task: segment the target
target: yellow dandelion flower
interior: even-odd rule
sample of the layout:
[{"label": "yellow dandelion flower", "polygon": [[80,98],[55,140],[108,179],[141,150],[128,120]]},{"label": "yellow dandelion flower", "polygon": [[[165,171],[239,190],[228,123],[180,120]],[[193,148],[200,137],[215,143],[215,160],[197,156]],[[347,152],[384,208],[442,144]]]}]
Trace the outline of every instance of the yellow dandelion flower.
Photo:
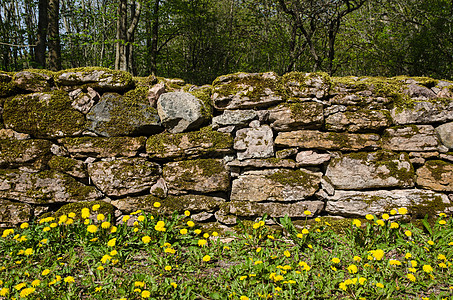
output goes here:
[{"label": "yellow dandelion flower", "polygon": [[148,236],[144,236],[143,238],[142,236],[142,242],[146,244],[148,244],[151,240],[152,239]]},{"label": "yellow dandelion flower", "polygon": [[194,227],[195,225],[195,223],[193,221],[189,220],[188,222],[187,220],[187,225],[190,227]]},{"label": "yellow dandelion flower", "polygon": [[64,278],[64,282],[69,283],[74,283],[75,281],[74,277],[70,276],[68,276]]},{"label": "yellow dandelion flower", "polygon": [[357,227],[361,227],[361,221],[357,219],[354,219],[352,222],[353,225]]},{"label": "yellow dandelion flower", "polygon": [[382,249],[378,249],[373,251],[372,252],[373,257],[377,260],[381,260],[384,257],[385,253]]},{"label": "yellow dandelion flower", "polygon": [[101,258],[101,262],[104,264],[108,262],[108,261],[112,259],[112,257],[110,255],[106,254]]},{"label": "yellow dandelion flower", "polygon": [[24,252],[25,255],[28,256],[33,254],[34,250],[31,248],[27,248]]},{"label": "yellow dandelion flower", "polygon": [[321,219],[319,218],[315,218],[315,222],[321,222]]},{"label": "yellow dandelion flower", "polygon": [[99,204],[96,204],[92,206],[92,211],[96,211],[99,210],[100,206]]},{"label": "yellow dandelion flower", "polygon": [[257,229],[261,226],[260,225],[259,223],[254,223],[252,227],[254,228],[252,229]]},{"label": "yellow dandelion flower", "polygon": [[371,214],[367,214],[365,217],[366,219],[372,221],[370,220],[374,220],[374,216]]},{"label": "yellow dandelion flower", "polygon": [[444,220],[440,220],[437,222],[441,225],[445,225],[447,222]]},{"label": "yellow dandelion flower", "polygon": [[434,241],[430,240],[427,242],[427,243],[432,246],[433,244],[434,246]]},{"label": "yellow dandelion flower", "polygon": [[176,289],[177,288],[177,284],[175,282],[171,282],[170,285],[174,288]]},{"label": "yellow dandelion flower", "polygon": [[104,267],[101,265],[97,267],[97,270],[101,271],[104,270]]},{"label": "yellow dandelion flower", "polygon": [[416,280],[416,278],[414,274],[410,273],[409,272],[406,276],[411,282],[415,282]]},{"label": "yellow dandelion flower", "polygon": [[438,254],[437,259],[442,260],[446,260],[446,256],[443,254]]},{"label": "yellow dandelion flower", "polygon": [[31,287],[36,287],[40,285],[41,281],[42,280],[36,279],[34,280],[33,280],[31,284],[33,286]]},{"label": "yellow dandelion flower", "polygon": [[412,232],[408,230],[407,229],[404,233],[407,237],[411,237],[412,236]]},{"label": "yellow dandelion flower", "polygon": [[358,281],[359,281],[359,284],[363,285],[367,279],[363,277],[360,277]]},{"label": "yellow dandelion flower", "polygon": [[124,215],[122,218],[123,223],[125,223],[130,219],[130,215]]},{"label": "yellow dandelion flower", "polygon": [[360,256],[354,256],[353,259],[355,261],[360,262],[362,260]]},{"label": "yellow dandelion flower", "polygon": [[194,229],[194,233],[198,235],[202,232],[201,231],[200,229],[196,229],[195,231]]},{"label": "yellow dandelion flower", "polygon": [[433,270],[433,268],[429,265],[423,265],[423,268],[422,266],[423,271],[427,273],[431,273]]},{"label": "yellow dandelion flower", "polygon": [[382,216],[382,219],[387,220],[391,217],[386,213],[385,212]]},{"label": "yellow dandelion flower", "polygon": [[283,256],[290,257],[291,256],[290,252],[287,250],[285,250],[283,254],[285,255]]},{"label": "yellow dandelion flower", "polygon": [[240,300],[249,300],[249,297],[242,295],[240,298]]},{"label": "yellow dandelion flower", "polygon": [[390,228],[395,229],[399,228],[399,224],[395,222],[391,222],[390,224]]},{"label": "yellow dandelion flower", "polygon": [[207,241],[208,240],[203,239],[199,239],[201,240],[198,240],[198,246],[201,246],[202,247],[206,245]]},{"label": "yellow dandelion flower", "polygon": [[31,294],[35,292],[35,288],[31,287],[23,289],[20,293],[20,297],[22,298],[26,298],[27,297]]},{"label": "yellow dandelion flower", "polygon": [[102,221],[105,220],[105,215],[101,213],[97,215],[97,219],[98,221]]},{"label": "yellow dandelion flower", "polygon": [[87,208],[82,208],[81,213],[81,217],[84,219],[86,219],[90,217],[90,210]]},{"label": "yellow dandelion flower", "polygon": [[309,210],[306,210],[302,213],[304,213],[304,215],[308,216],[312,214]]},{"label": "yellow dandelion flower", "polygon": [[396,215],[397,213],[398,212],[394,209],[393,208],[390,212],[391,215]]},{"label": "yellow dandelion flower", "polygon": [[254,264],[255,265],[261,264],[264,262],[257,260],[259,261],[255,261]]},{"label": "yellow dandelion flower", "polygon": [[302,230],[302,234],[308,234],[309,232],[309,230],[305,228],[303,229]]},{"label": "yellow dandelion flower", "polygon": [[113,249],[115,250],[110,251],[109,255],[114,256],[118,254],[117,250]]},{"label": "yellow dandelion flower", "polygon": [[102,221],[101,228],[106,229],[108,229],[111,225],[111,223],[107,221],[103,222]]},{"label": "yellow dandelion flower", "polygon": [[410,262],[412,267],[415,267],[413,268],[417,267],[418,264],[416,260],[411,260]]},{"label": "yellow dandelion flower", "polygon": [[172,267],[168,265],[164,267],[164,270],[167,271],[171,271]]},{"label": "yellow dandelion flower", "polygon": [[68,212],[68,217],[71,218],[75,218],[76,217],[76,213],[72,212],[70,212],[69,214]]},{"label": "yellow dandelion flower", "polygon": [[89,225],[90,224],[90,220],[89,219],[85,219],[84,222],[85,225]]},{"label": "yellow dandelion flower", "polygon": [[161,205],[161,203],[159,202],[154,202],[153,206],[156,208],[159,208]]},{"label": "yellow dandelion flower", "polygon": [[25,229],[29,228],[29,224],[25,222],[26,223],[22,223],[20,226],[21,229]]},{"label": "yellow dandelion flower", "polygon": [[212,236],[215,237],[217,237],[219,235],[218,232],[214,231],[213,233],[212,231]]},{"label": "yellow dandelion flower", "polygon": [[376,283],[376,287],[383,288],[384,288],[384,285],[381,283]]},{"label": "yellow dandelion flower", "polygon": [[208,233],[204,233],[203,236],[205,239],[209,238],[209,234]]},{"label": "yellow dandelion flower", "polygon": [[137,218],[139,222],[143,222],[145,220],[145,216],[141,215]]},{"label": "yellow dandelion flower", "polygon": [[336,257],[335,257],[331,259],[332,262],[336,264],[340,263],[340,259]]},{"label": "yellow dandelion flower", "polygon": [[96,287],[95,290],[95,292],[98,292],[102,290],[102,287]]},{"label": "yellow dandelion flower", "polygon": [[70,225],[74,224],[74,219],[70,218],[66,221],[65,225],[66,223],[66,225]]},{"label": "yellow dandelion flower", "polygon": [[339,288],[345,291],[347,290],[347,287],[345,282],[341,282],[339,285]]},{"label": "yellow dandelion flower", "polygon": [[183,235],[187,234],[188,230],[184,228],[180,230],[180,234]]},{"label": "yellow dandelion flower", "polygon": [[18,283],[20,284],[16,284],[14,287],[14,289],[18,290],[18,291],[25,287],[26,285],[26,283]]},{"label": "yellow dandelion flower", "polygon": [[399,208],[398,211],[399,214],[404,215],[408,213],[408,212],[407,208],[403,207],[401,208]]},{"label": "yellow dandelion flower", "polygon": [[401,262],[397,260],[391,259],[390,261],[389,259],[389,264],[392,265],[399,266],[403,264]]},{"label": "yellow dandelion flower", "polygon": [[384,227],[385,223],[383,220],[380,219],[376,221],[376,224],[382,227],[383,225]]},{"label": "yellow dandelion flower", "polygon": [[188,217],[190,216],[190,211],[186,210],[185,209],[184,214],[187,218]]},{"label": "yellow dandelion flower", "polygon": [[114,238],[112,239],[110,239],[107,244],[109,247],[114,247],[116,244],[116,240],[118,239]]},{"label": "yellow dandelion flower", "polygon": [[447,265],[444,263],[442,262],[437,265],[441,268],[447,268]]},{"label": "yellow dandelion flower", "polygon": [[358,269],[356,265],[352,264],[350,265],[349,265],[347,269],[350,274],[354,274],[358,272]]},{"label": "yellow dandelion flower", "polygon": [[9,294],[10,292],[9,288],[3,287],[5,288],[1,288],[0,291],[0,296],[5,296]]},{"label": "yellow dandelion flower", "polygon": [[90,225],[87,227],[87,231],[91,233],[96,233],[98,229],[99,228],[95,225]]},{"label": "yellow dandelion flower", "polygon": [[43,270],[41,274],[43,275],[41,276],[45,276],[48,275],[51,271],[48,269],[44,269],[46,270]]},{"label": "yellow dandelion flower", "polygon": [[137,281],[135,282],[134,283],[134,287],[138,287],[143,288],[145,286],[145,282]]},{"label": "yellow dandelion flower", "polygon": [[238,279],[241,281],[242,281],[248,278],[248,276],[246,275],[242,276]]},{"label": "yellow dandelion flower", "polygon": [[116,226],[112,226],[110,232],[112,233],[116,233],[117,231],[117,227]]},{"label": "yellow dandelion flower", "polygon": [[211,260],[211,257],[208,255],[206,255],[201,259],[205,262],[207,262]]}]

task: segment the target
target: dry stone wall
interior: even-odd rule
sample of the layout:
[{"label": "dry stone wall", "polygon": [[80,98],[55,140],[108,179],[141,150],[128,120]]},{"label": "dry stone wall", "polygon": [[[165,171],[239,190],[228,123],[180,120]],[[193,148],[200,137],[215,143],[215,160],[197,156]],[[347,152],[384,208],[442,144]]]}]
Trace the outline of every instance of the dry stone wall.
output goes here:
[{"label": "dry stone wall", "polygon": [[369,213],[380,214],[394,208],[405,207],[414,218],[453,210],[453,83],[435,79],[402,77],[388,78],[356,77],[332,78],[323,73],[290,73],[280,77],[274,73],[238,73],[219,77],[211,85],[194,86],[177,79],[155,78],[133,78],[128,73],[98,68],[84,68],[52,72],[41,70],[27,70],[16,73],[0,73],[1,126],[0,137],[0,227],[6,227],[54,213],[61,213],[100,203],[104,211],[112,213],[116,219],[139,209],[154,212],[156,201],[161,203],[160,212],[167,212],[190,210],[194,219],[200,222],[216,222],[222,226],[234,226],[239,219],[254,219],[265,214],[275,217],[305,218],[304,211],[311,210],[312,216],[362,217]]}]

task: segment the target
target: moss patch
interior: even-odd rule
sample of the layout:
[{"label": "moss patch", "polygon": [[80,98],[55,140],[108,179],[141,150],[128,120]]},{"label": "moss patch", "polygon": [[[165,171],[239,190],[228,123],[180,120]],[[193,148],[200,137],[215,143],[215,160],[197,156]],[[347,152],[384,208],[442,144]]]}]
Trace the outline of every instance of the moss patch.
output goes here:
[{"label": "moss patch", "polygon": [[300,170],[280,170],[272,174],[264,176],[273,181],[281,184],[290,186],[294,187],[299,186],[305,186],[310,185],[308,186],[318,185],[320,180],[319,176],[304,171],[299,169]]}]

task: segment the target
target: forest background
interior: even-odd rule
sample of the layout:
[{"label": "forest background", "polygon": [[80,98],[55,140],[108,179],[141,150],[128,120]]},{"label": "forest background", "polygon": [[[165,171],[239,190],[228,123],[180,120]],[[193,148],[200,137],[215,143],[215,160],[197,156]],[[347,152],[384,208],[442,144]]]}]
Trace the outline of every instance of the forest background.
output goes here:
[{"label": "forest background", "polygon": [[0,0],[0,70],[16,71],[28,68],[46,68],[54,70],[88,66],[99,66],[129,71],[136,76],[154,75],[172,78],[177,77],[194,84],[211,83],[216,76],[240,71],[249,72],[274,71],[281,74],[291,71],[323,71],[335,76],[394,76],[398,75],[425,76],[451,80],[453,76],[453,0],[200,0]]}]

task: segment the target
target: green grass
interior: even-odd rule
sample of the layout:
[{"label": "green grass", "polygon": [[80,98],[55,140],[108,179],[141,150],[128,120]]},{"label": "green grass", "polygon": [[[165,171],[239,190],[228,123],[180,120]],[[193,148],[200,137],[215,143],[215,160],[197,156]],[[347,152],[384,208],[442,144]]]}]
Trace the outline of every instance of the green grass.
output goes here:
[{"label": "green grass", "polygon": [[18,228],[3,231],[0,241],[0,299],[242,299],[451,299],[453,295],[452,259],[453,255],[453,219],[441,214],[431,226],[425,219],[421,230],[405,220],[404,210],[377,217],[368,215],[366,220],[352,220],[342,234],[335,233],[327,221],[317,218],[308,226],[296,228],[288,217],[275,220],[284,229],[278,232],[265,225],[265,219],[242,226],[241,233],[217,235],[214,231],[209,234],[194,226],[188,215],[153,216],[139,211],[132,214],[129,222],[137,219],[132,227],[122,223],[115,226],[109,223],[109,218],[97,213],[97,206],[56,218],[48,217],[30,225],[25,223]]}]

